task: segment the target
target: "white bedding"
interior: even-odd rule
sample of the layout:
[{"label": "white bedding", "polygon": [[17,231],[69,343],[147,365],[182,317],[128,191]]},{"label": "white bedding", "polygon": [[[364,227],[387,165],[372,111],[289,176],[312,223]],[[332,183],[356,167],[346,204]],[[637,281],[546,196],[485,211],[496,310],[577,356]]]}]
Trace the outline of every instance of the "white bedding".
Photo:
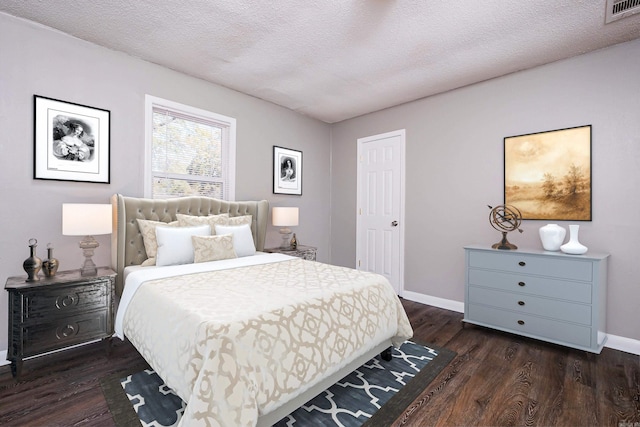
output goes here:
[{"label": "white bedding", "polygon": [[124,341],[123,324],[123,319],[127,308],[133,296],[142,283],[151,280],[209,271],[214,271],[280,261],[293,259],[293,257],[284,254],[257,252],[256,255],[225,260],[190,264],[157,267],[155,266],[134,266],[126,267],[124,271],[124,280],[125,286],[118,307],[114,327],[116,336]]},{"label": "white bedding", "polygon": [[401,303],[387,280],[379,275],[291,257],[281,254],[260,254],[254,256],[190,265],[135,269],[129,272],[117,315],[116,328],[119,337],[126,336],[164,380],[187,404],[180,425],[254,426],[259,416],[270,412],[389,338],[396,346],[412,336],[412,330]]}]

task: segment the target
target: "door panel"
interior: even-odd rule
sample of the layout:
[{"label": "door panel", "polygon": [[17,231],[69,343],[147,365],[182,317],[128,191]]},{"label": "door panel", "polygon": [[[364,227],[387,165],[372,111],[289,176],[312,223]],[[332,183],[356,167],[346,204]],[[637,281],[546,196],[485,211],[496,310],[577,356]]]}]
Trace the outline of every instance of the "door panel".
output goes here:
[{"label": "door panel", "polygon": [[403,274],[403,261],[404,167],[404,150],[405,137],[404,130],[358,139],[358,198],[357,241],[357,268],[384,275],[390,281],[397,293],[401,294]]}]

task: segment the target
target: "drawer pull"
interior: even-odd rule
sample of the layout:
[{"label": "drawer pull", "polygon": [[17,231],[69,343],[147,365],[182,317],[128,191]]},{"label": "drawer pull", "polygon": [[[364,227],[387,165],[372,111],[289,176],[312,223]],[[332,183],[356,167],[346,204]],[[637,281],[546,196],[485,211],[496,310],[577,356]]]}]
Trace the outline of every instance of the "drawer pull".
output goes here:
[{"label": "drawer pull", "polygon": [[521,282],[523,281],[519,282],[518,281],[518,285],[522,287],[526,286],[525,285],[525,282]]},{"label": "drawer pull", "polygon": [[519,325],[523,325],[526,323],[522,320],[518,320],[517,322]]},{"label": "drawer pull", "polygon": [[77,329],[73,325],[67,324],[66,326],[57,328],[56,333],[57,338],[59,339],[63,339],[71,336],[76,334],[77,333]]},{"label": "drawer pull", "polygon": [[77,305],[79,298],[77,294],[70,294],[72,295],[59,296],[56,300],[56,306],[58,309],[62,309],[75,305]]},{"label": "drawer pull", "polygon": [[525,266],[526,264],[526,262],[522,261],[521,261],[517,264],[520,266]]},{"label": "drawer pull", "polygon": [[523,306],[525,305],[525,302],[523,301],[518,301],[518,305]]}]

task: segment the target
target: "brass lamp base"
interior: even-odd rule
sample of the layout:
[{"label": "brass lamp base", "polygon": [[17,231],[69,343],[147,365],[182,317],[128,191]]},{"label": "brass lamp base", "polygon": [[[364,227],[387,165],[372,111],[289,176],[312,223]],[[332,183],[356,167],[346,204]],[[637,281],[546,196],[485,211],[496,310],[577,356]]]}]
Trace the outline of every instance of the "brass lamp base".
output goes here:
[{"label": "brass lamp base", "polygon": [[492,248],[496,249],[505,250],[516,250],[517,246],[507,241],[507,232],[502,232],[502,238],[501,242],[496,243],[492,245]]}]

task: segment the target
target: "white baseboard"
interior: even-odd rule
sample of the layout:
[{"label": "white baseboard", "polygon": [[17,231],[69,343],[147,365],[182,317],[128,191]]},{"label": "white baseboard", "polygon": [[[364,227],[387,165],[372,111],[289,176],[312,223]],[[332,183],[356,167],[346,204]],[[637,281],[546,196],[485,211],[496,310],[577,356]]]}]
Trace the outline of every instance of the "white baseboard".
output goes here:
[{"label": "white baseboard", "polygon": [[403,298],[416,302],[441,308],[461,313],[464,313],[464,303],[462,302],[446,299],[413,292],[407,291],[403,291]]},{"label": "white baseboard", "polygon": [[[403,291],[403,298],[408,300],[457,312],[464,313],[464,302],[446,299],[408,291]],[[640,340],[633,339],[609,334],[607,334],[607,340],[604,347],[606,347],[637,355],[640,355]]]},{"label": "white baseboard", "polygon": [[2,351],[0,351],[0,366],[2,366],[10,364],[10,363],[7,359],[7,355],[8,351],[6,350]]},{"label": "white baseboard", "polygon": [[618,350],[637,355],[640,355],[640,340],[633,339],[609,334],[607,334],[607,340],[604,347],[606,347]]}]

